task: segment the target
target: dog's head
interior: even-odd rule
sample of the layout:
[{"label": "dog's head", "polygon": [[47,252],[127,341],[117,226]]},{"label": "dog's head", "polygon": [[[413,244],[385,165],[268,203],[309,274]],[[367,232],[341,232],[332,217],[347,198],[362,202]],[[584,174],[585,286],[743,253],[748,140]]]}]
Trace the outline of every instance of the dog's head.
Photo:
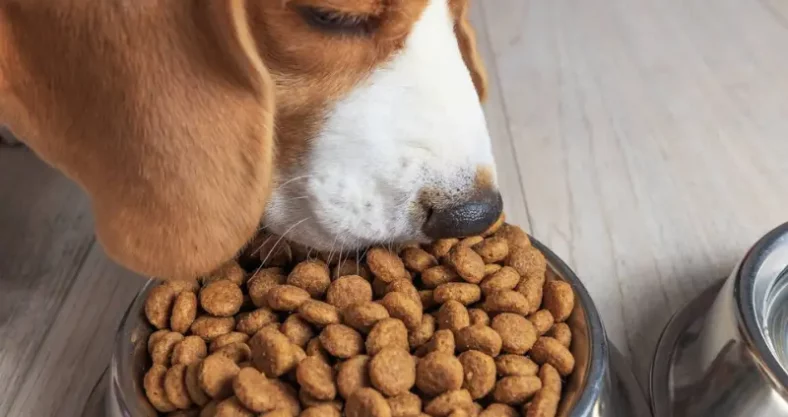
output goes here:
[{"label": "dog's head", "polygon": [[485,93],[485,78],[467,18],[468,0],[267,0],[86,2],[78,0],[6,0],[0,4],[0,122],[6,122],[43,158],[80,183],[91,195],[100,239],[112,257],[139,272],[163,276],[201,274],[234,255],[257,230],[262,219],[267,229],[318,249],[362,247],[377,243],[479,233],[493,222],[501,211],[489,138],[480,102]]}]

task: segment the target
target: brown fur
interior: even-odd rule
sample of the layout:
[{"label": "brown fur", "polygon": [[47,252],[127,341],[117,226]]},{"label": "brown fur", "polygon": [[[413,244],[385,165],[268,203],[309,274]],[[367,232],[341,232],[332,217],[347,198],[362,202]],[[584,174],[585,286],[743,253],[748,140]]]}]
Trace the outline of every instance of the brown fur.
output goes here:
[{"label": "brown fur", "polygon": [[[300,162],[328,107],[399,49],[427,0],[129,0],[107,1],[71,0],[0,0],[0,125],[6,124],[42,158],[80,184],[92,198],[98,236],[111,258],[140,273],[168,277],[197,275],[207,272],[235,254],[255,232],[278,172]],[[336,8],[350,13],[375,14],[382,24],[374,36],[354,39],[333,37],[307,26],[291,6],[307,4]],[[458,15],[457,39],[481,98],[484,94],[484,77],[467,19],[467,0],[451,0]]]}]

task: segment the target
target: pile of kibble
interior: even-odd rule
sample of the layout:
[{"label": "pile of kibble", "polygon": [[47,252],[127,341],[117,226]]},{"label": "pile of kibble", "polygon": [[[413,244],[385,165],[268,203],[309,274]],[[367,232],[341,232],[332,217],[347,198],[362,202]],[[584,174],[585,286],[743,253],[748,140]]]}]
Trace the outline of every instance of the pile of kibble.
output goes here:
[{"label": "pile of kibble", "polygon": [[574,307],[574,292],[569,284],[546,275],[546,260],[521,229],[501,221],[483,235],[461,239],[441,239],[429,245],[408,245],[396,251],[372,247],[361,260],[298,260],[291,249],[270,257],[271,251],[259,251],[266,264],[249,274],[235,261],[198,280],[169,280],[151,290],[145,306],[146,318],[157,328],[147,342],[152,364],[144,377],[144,388],[151,405],[163,415],[213,417],[339,417],[448,417],[554,417],[562,396],[563,379],[571,374],[576,363],[569,349],[572,336],[566,321]]}]

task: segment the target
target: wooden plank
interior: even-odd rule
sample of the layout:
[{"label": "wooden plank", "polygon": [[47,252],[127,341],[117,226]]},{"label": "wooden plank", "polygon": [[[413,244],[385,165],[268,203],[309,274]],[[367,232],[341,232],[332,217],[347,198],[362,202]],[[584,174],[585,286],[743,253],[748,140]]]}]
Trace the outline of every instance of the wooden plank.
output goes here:
[{"label": "wooden plank", "polygon": [[75,276],[94,241],[91,218],[88,213],[88,200],[75,185],[41,162],[31,153],[23,148],[0,147],[0,331],[3,341],[0,346],[0,415],[9,416],[10,399],[15,397],[43,343],[44,338],[74,280]]}]

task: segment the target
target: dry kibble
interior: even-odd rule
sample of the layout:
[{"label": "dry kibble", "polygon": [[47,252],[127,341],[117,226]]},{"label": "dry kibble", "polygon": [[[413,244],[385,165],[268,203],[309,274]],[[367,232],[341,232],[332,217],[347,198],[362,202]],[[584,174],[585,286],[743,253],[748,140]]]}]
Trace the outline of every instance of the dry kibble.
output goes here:
[{"label": "dry kibble", "polygon": [[544,279],[547,265],[544,255],[537,249],[531,246],[526,247],[518,247],[510,248],[509,256],[506,260],[505,264],[515,269],[522,277],[531,278],[539,278]]},{"label": "dry kibble", "polygon": [[552,328],[545,334],[559,341],[564,347],[569,348],[571,345],[572,337],[572,333],[570,327],[565,323],[555,323]]},{"label": "dry kibble", "polygon": [[459,245],[465,246],[471,248],[476,245],[484,241],[484,237],[477,235],[478,236],[473,236],[467,237],[461,240],[460,239]]},{"label": "dry kibble", "polygon": [[278,409],[265,413],[261,414],[260,417],[296,417],[295,415],[290,412],[290,410],[284,409]]},{"label": "dry kibble", "polygon": [[561,392],[562,386],[561,381],[561,377],[557,370],[549,364],[544,364],[539,371],[539,377],[543,387],[538,391],[531,402],[525,409],[525,413],[526,417],[555,417],[561,397]]},{"label": "dry kibble", "polygon": [[186,386],[185,379],[185,373],[188,365],[178,364],[173,366],[165,373],[164,383],[164,387],[167,398],[177,409],[188,409],[193,404]]},{"label": "dry kibble", "polygon": [[436,241],[432,244],[430,249],[433,256],[439,259],[444,257],[448,255],[451,249],[458,243],[459,243],[459,239],[455,238],[448,238],[444,239],[440,239]]},{"label": "dry kibble", "polygon": [[275,313],[267,308],[262,307],[246,313],[242,313],[238,315],[236,325],[236,331],[244,333],[249,336],[254,335],[267,324],[276,322],[278,319]]},{"label": "dry kibble", "polygon": [[295,266],[288,276],[287,280],[287,284],[303,289],[313,298],[322,298],[331,283],[328,266],[324,262],[317,260],[311,261],[304,261]]},{"label": "dry kibble", "polygon": [[335,324],[340,322],[339,314],[336,307],[330,304],[321,301],[313,300],[309,300],[301,305],[298,311],[301,318],[310,323],[319,327],[324,327],[330,324]]},{"label": "dry kibble", "polygon": [[291,312],[296,310],[305,302],[310,299],[310,295],[305,289],[290,285],[277,285],[269,288],[267,295],[267,303],[270,308],[277,311],[286,311]]},{"label": "dry kibble", "polygon": [[170,323],[170,317],[173,305],[178,295],[172,287],[165,285],[160,285],[151,289],[146,300],[144,308],[145,314],[149,322],[158,329],[166,329]]},{"label": "dry kibble", "polygon": [[190,408],[192,409],[184,410],[180,410],[176,411],[166,414],[167,417],[199,417],[200,413],[201,410],[200,410],[196,408]]},{"label": "dry kibble", "polygon": [[429,341],[417,349],[415,353],[417,357],[422,357],[432,352],[442,352],[454,354],[455,350],[455,341],[454,334],[451,330],[446,329],[442,330],[437,330]]},{"label": "dry kibble", "polygon": [[395,396],[406,392],[412,388],[416,380],[416,365],[414,359],[407,350],[395,347],[381,349],[369,362],[369,375],[371,384],[379,391],[387,396]]},{"label": "dry kibble", "polygon": [[243,294],[238,285],[228,280],[219,280],[207,284],[200,292],[199,298],[201,307],[211,315],[221,317],[228,317],[238,313],[243,302]]},{"label": "dry kibble", "polygon": [[324,329],[320,334],[319,338],[323,348],[333,356],[340,358],[349,358],[361,353],[364,347],[364,341],[361,335],[354,329],[345,325],[339,324],[331,324]]},{"label": "dry kibble", "polygon": [[490,324],[490,318],[488,314],[484,310],[476,308],[468,310],[470,321],[470,325],[477,325],[477,324],[486,326]]},{"label": "dry kibble", "polygon": [[283,375],[292,369],[296,364],[296,359],[291,340],[281,332],[274,329],[264,329],[255,334],[249,341],[252,353],[252,361],[257,369],[263,372],[270,378],[274,378]]},{"label": "dry kibble", "polygon": [[311,326],[298,315],[294,314],[287,317],[287,318],[281,325],[280,330],[292,343],[300,347],[305,347],[309,340],[313,338],[315,334]]},{"label": "dry kibble", "polygon": [[290,385],[278,379],[268,381],[273,385],[273,389],[272,393],[277,396],[277,408],[283,408],[289,410],[291,415],[296,416],[300,413],[301,409],[296,390]]},{"label": "dry kibble", "polygon": [[152,350],[150,353],[153,363],[162,365],[169,366],[171,362],[171,357],[173,353],[175,346],[183,340],[184,340],[184,336],[179,333],[173,332],[169,332],[160,337],[158,341],[152,346]]},{"label": "dry kibble", "polygon": [[524,356],[518,355],[507,354],[505,355],[501,355],[495,358],[496,369],[499,376],[532,376],[536,375],[539,369],[539,366],[529,358]]},{"label": "dry kibble", "polygon": [[384,348],[389,347],[399,348],[405,350],[409,349],[408,335],[407,328],[401,320],[391,318],[387,318],[377,322],[373,327],[366,340],[366,351],[368,355],[375,355]]},{"label": "dry kibble", "polygon": [[436,317],[439,330],[440,329],[447,329],[455,332],[470,325],[470,319],[467,308],[461,303],[457,301],[451,300],[443,304],[437,313]]},{"label": "dry kibble", "polygon": [[[322,408],[327,406],[333,409],[332,412],[341,412],[344,404],[341,400],[320,400],[313,397],[309,394],[303,388],[298,391],[298,398],[301,404],[305,409],[304,411],[314,408],[318,407]],[[303,416],[303,412],[301,415]]]},{"label": "dry kibble", "polygon": [[506,259],[509,253],[509,249],[507,241],[501,237],[490,237],[472,246],[472,249],[478,253],[486,264],[488,264],[502,261]]},{"label": "dry kibble", "polygon": [[421,398],[411,392],[407,392],[387,399],[391,410],[391,417],[416,417],[420,414],[422,406]]},{"label": "dry kibble", "polygon": [[433,296],[434,292],[433,290],[418,290],[420,301],[422,305],[423,310],[427,311],[438,305],[435,301]]},{"label": "dry kibble", "polygon": [[195,319],[190,329],[193,334],[202,337],[205,341],[210,341],[222,335],[232,332],[235,327],[235,319],[232,317],[223,317],[201,316]]},{"label": "dry kibble", "polygon": [[357,275],[348,275],[337,279],[330,284],[326,294],[326,301],[340,311],[352,306],[372,301],[373,296],[372,292],[372,288],[369,282],[365,279]]},{"label": "dry kibble", "polygon": [[296,369],[296,378],[301,388],[312,397],[318,400],[328,401],[333,400],[337,393],[334,370],[327,364],[315,357],[308,357],[301,361]]},{"label": "dry kibble", "polygon": [[481,257],[469,247],[464,245],[456,245],[450,252],[448,256],[448,262],[465,281],[476,284],[480,283],[484,277],[484,262]]},{"label": "dry kibble", "polygon": [[411,349],[415,349],[428,342],[435,332],[436,324],[435,318],[431,315],[425,314],[422,318],[421,324],[409,333],[408,338],[409,344]]},{"label": "dry kibble", "polygon": [[226,280],[240,287],[246,282],[246,273],[237,262],[231,261],[224,264],[211,273],[210,275],[203,278],[203,286],[206,286],[214,282],[217,282],[222,280]]},{"label": "dry kibble", "polygon": [[448,266],[444,265],[439,265],[423,271],[421,276],[422,284],[427,288],[435,288],[440,285],[446,283],[460,280],[460,277],[455,270]]},{"label": "dry kibble", "polygon": [[155,344],[163,338],[163,336],[171,332],[171,330],[167,329],[163,329],[152,332],[148,337],[147,346],[147,350],[149,354],[151,353]]},{"label": "dry kibble", "polygon": [[401,255],[405,266],[412,271],[420,273],[427,269],[438,265],[438,261],[435,257],[419,247],[413,247],[404,249]]},{"label": "dry kibble", "polygon": [[143,383],[147,398],[153,407],[157,410],[164,413],[174,411],[177,407],[168,399],[165,388],[165,381],[167,370],[165,366],[154,363],[145,375]]},{"label": "dry kibble", "polygon": [[251,350],[249,346],[245,343],[241,342],[237,342],[222,347],[218,349],[213,353],[217,354],[222,355],[232,360],[238,364],[251,360]]},{"label": "dry kibble", "polygon": [[417,303],[420,309],[422,308],[421,303],[421,298],[418,291],[410,280],[406,279],[398,279],[389,283],[385,288],[384,295],[390,293],[394,292],[403,293],[412,299]]},{"label": "dry kibble", "polygon": [[200,284],[197,279],[191,278],[177,278],[165,280],[162,285],[168,286],[173,289],[176,294],[179,294],[184,291],[188,291],[192,292],[196,294],[200,288]]},{"label": "dry kibble", "polygon": [[247,287],[250,299],[256,307],[267,307],[268,305],[267,299],[268,291],[275,286],[282,285],[286,283],[287,276],[283,274],[281,268],[269,268],[265,269],[262,269],[253,275],[247,283]]},{"label": "dry kibble", "polygon": [[218,405],[218,401],[212,400],[204,406],[200,413],[199,417],[216,417],[216,410]]},{"label": "dry kibble", "polygon": [[557,280],[553,280],[545,283],[544,288],[543,302],[546,309],[550,311],[556,322],[562,322],[568,319],[571,314],[574,307],[574,292],[570,284],[566,282]]},{"label": "dry kibble", "polygon": [[461,364],[464,375],[464,382],[462,387],[468,390],[474,400],[482,398],[492,391],[496,382],[496,367],[494,359],[490,356],[482,352],[475,350],[469,350],[459,355],[458,359]]},{"label": "dry kibble", "polygon": [[526,233],[520,228],[516,226],[508,224],[503,224],[498,231],[493,234],[497,237],[500,237],[506,240],[510,250],[514,248],[525,248],[531,246],[530,239]]},{"label": "dry kibble", "polygon": [[312,356],[316,357],[326,363],[330,363],[329,355],[322,346],[320,342],[319,338],[312,338],[307,344],[305,351],[306,356]]},{"label": "dry kibble", "polygon": [[511,313],[502,313],[497,315],[493,318],[490,327],[500,335],[502,342],[502,350],[505,352],[523,355],[533,346],[538,336],[536,329],[532,323],[524,317],[520,315]]},{"label": "dry kibble", "polygon": [[347,417],[391,417],[391,410],[388,403],[381,393],[371,388],[362,388],[354,392],[347,401],[345,407],[345,413]]},{"label": "dry kibble", "polygon": [[435,289],[433,295],[434,298],[437,303],[442,304],[452,300],[457,301],[467,306],[480,300],[481,296],[481,291],[478,285],[467,283],[454,282],[450,283],[442,284]]},{"label": "dry kibble", "polygon": [[231,397],[217,404],[215,417],[254,417],[254,413],[245,408],[236,397]]},{"label": "dry kibble", "polygon": [[541,388],[541,381],[538,377],[532,376],[508,376],[499,380],[496,384],[493,393],[493,399],[497,402],[513,405],[520,405],[524,403],[536,394]]},{"label": "dry kibble", "polygon": [[346,276],[359,276],[368,281],[371,281],[372,275],[366,266],[354,259],[349,259],[338,264],[333,268],[331,276],[333,280]]},{"label": "dry kibble", "polygon": [[539,336],[543,335],[549,331],[553,327],[554,321],[552,314],[547,309],[543,309],[535,312],[527,317],[529,321],[533,324]]},{"label": "dry kibble", "polygon": [[429,396],[436,396],[448,391],[461,389],[463,382],[463,366],[459,360],[451,353],[439,352],[432,352],[423,357],[418,363],[416,374],[416,385],[420,391]]},{"label": "dry kibble", "polygon": [[373,248],[368,251],[366,256],[367,264],[374,276],[387,283],[400,278],[408,278],[409,276],[401,259],[395,254],[383,248]]},{"label": "dry kibble", "polygon": [[480,288],[484,295],[488,296],[493,293],[499,291],[515,289],[521,278],[515,269],[508,267],[503,267],[487,276],[485,278],[480,284]]},{"label": "dry kibble", "polygon": [[378,303],[370,301],[352,306],[346,309],[342,313],[342,319],[345,324],[363,333],[368,333],[377,322],[390,317],[388,312],[385,307]]},{"label": "dry kibble", "polygon": [[338,405],[332,404],[321,404],[319,405],[311,406],[302,412],[299,417],[341,417],[341,411],[337,409]]},{"label": "dry kibble", "polygon": [[466,327],[458,331],[456,337],[456,343],[458,351],[477,350],[494,357],[500,353],[502,346],[502,338],[497,332],[490,327],[481,325],[475,325]]},{"label": "dry kibble", "polygon": [[174,331],[183,334],[187,332],[197,315],[197,308],[198,306],[197,297],[194,292],[188,291],[182,291],[176,298],[173,304],[172,313],[170,319],[170,328]]},{"label": "dry kibble", "polygon": [[541,364],[548,363],[554,367],[562,376],[568,376],[573,371],[575,364],[575,360],[570,351],[556,339],[549,337],[540,337],[536,342],[530,352],[530,356],[536,363]]},{"label": "dry kibble", "polygon": [[516,409],[508,405],[500,403],[492,403],[483,411],[479,415],[479,417],[519,417],[519,414]]},{"label": "dry kibble", "polygon": [[233,360],[223,355],[212,354],[200,363],[198,370],[198,380],[200,388],[209,396],[214,399],[221,399],[229,397],[233,393],[232,386],[233,380],[241,370]]},{"label": "dry kibble", "polygon": [[524,295],[516,291],[509,290],[499,291],[489,295],[486,299],[482,308],[490,314],[493,314],[507,312],[524,315],[529,314],[530,307],[528,301]]},{"label": "dry kibble", "polygon": [[368,368],[370,357],[365,355],[357,355],[339,364],[338,368],[336,381],[338,390],[340,396],[347,400],[357,390],[363,388],[370,387]]},{"label": "dry kibble", "polygon": [[247,343],[251,337],[247,334],[243,333],[237,331],[228,333],[227,333],[217,337],[211,342],[209,350],[212,353],[224,346],[239,342],[243,343]]},{"label": "dry kibble", "polygon": [[412,330],[418,328],[422,321],[422,307],[419,301],[415,301],[412,297],[405,293],[401,292],[389,292],[382,300],[382,304],[386,309],[392,318],[401,320],[407,328]]},{"label": "dry kibble", "polygon": [[524,277],[518,284],[515,290],[525,297],[527,306],[527,314],[531,314],[539,310],[542,303],[543,297],[544,279],[538,278],[534,278]]},{"label": "dry kibble", "polygon": [[192,363],[198,362],[206,357],[208,353],[206,344],[204,340],[197,336],[187,336],[180,341],[177,342],[173,348],[171,356],[171,362],[173,366],[180,364],[188,365]]},{"label": "dry kibble", "polygon": [[185,374],[185,383],[190,399],[197,405],[202,407],[209,403],[211,399],[200,386],[199,381],[199,369],[201,365],[201,362],[194,362],[187,366]]},{"label": "dry kibble", "polygon": [[428,414],[435,417],[444,417],[449,415],[454,411],[460,409],[465,410],[469,410],[473,408],[473,400],[469,392],[465,388],[444,393],[430,401],[423,410]]}]

